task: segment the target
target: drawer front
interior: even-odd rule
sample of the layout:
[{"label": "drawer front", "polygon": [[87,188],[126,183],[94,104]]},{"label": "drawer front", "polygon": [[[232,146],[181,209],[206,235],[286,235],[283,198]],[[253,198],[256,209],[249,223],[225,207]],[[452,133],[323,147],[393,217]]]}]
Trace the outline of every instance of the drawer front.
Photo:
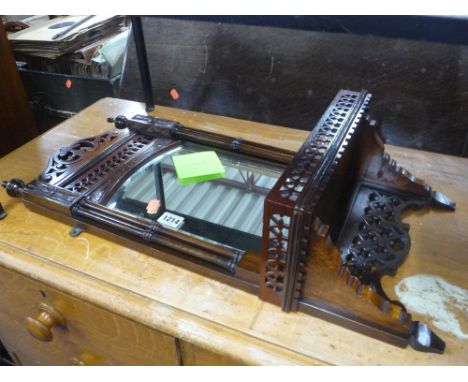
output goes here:
[{"label": "drawer front", "polygon": [[[26,365],[58,365],[81,364],[102,365],[176,365],[180,363],[175,339],[162,333],[60,292],[43,284],[1,267],[0,268],[0,338],[17,362]],[[55,319],[54,312],[63,316],[66,325],[62,326]],[[41,340],[36,338],[27,331],[27,325]],[[52,337],[50,341],[43,341],[48,335]],[[52,326],[50,331],[46,325]]]},{"label": "drawer front", "polygon": [[182,360],[183,365],[190,366],[240,366],[243,364],[241,362],[232,358],[228,356],[215,353],[200,347],[184,341],[180,340],[180,349]]}]

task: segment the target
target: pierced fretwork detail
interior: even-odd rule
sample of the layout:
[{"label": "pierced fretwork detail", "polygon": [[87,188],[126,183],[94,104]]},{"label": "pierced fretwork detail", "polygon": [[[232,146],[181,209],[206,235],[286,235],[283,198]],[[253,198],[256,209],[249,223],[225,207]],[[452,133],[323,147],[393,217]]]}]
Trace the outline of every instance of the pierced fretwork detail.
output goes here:
[{"label": "pierced fretwork detail", "polygon": [[70,191],[78,193],[84,193],[105,176],[111,172],[115,168],[125,162],[138,152],[149,144],[153,139],[139,135],[133,138],[122,147],[114,153],[111,157],[107,158],[93,168],[83,176],[73,181],[64,188]]},{"label": "pierced fretwork detail", "polygon": [[302,291],[305,264],[309,250],[310,228],[315,209],[338,163],[356,128],[362,119],[371,96],[365,92],[341,91],[311,133],[266,199],[264,224],[270,231],[264,230],[264,235],[272,233],[278,223],[274,216],[290,216],[288,239],[288,245],[281,247],[278,242],[269,240],[268,245],[263,244],[260,295],[264,299],[282,306],[284,311],[297,310]]},{"label": "pierced fretwork detail", "polygon": [[[292,168],[290,174],[284,181],[279,190],[281,197],[294,201],[298,199],[305,186],[316,172],[318,166],[322,161],[325,154],[346,120],[351,115],[354,110],[353,108],[359,100],[358,95],[360,94],[344,92],[337,101],[332,109],[313,131],[311,135],[312,139],[307,139],[307,144],[300,151],[293,161],[294,166]],[[369,98],[364,101],[367,103]]]},{"label": "pierced fretwork detail", "polygon": [[[374,191],[369,194],[367,205],[364,209],[361,221],[358,225],[358,229],[347,250],[343,254],[343,263],[350,268],[351,273],[366,284],[385,275],[394,275],[399,266],[403,263],[407,256],[410,248],[409,225],[401,222],[400,212],[405,209],[418,203],[393,195]],[[421,207],[426,203],[422,200]]]},{"label": "pierced fretwork detail", "polygon": [[65,174],[69,168],[71,166],[84,159],[88,152],[96,151],[101,146],[106,145],[118,136],[118,131],[112,131],[101,135],[80,140],[66,147],[61,148],[50,158],[47,169],[40,175],[40,180],[44,182],[53,184]]},{"label": "pierced fretwork detail", "polygon": [[288,252],[289,242],[290,216],[278,214],[273,214],[270,219],[269,223],[268,250],[268,259],[266,263],[265,283],[268,288],[271,289],[277,293],[282,293],[284,286],[285,268]]},{"label": "pierced fretwork detail", "polygon": [[[43,176],[26,185],[15,179],[4,184],[10,196],[20,196],[32,210],[51,215],[70,218],[86,225],[110,232],[109,238],[145,246],[145,253],[185,266],[189,269],[252,292],[256,291],[255,268],[259,266],[258,291],[263,300],[279,305],[286,311],[300,310],[400,346],[411,345],[420,350],[442,352],[445,345],[425,324],[413,321],[403,305],[387,296],[381,282],[382,275],[392,275],[408,254],[410,244],[408,226],[400,221],[402,210],[429,206],[455,209],[455,203],[401,167],[385,153],[383,144],[376,133],[376,125],[366,110],[370,95],[365,91],[353,92],[341,90],[297,153],[260,144],[183,126],[177,122],[146,116],[116,117],[116,127],[126,130],[80,141],[57,152]],[[150,160],[162,154],[169,154],[184,141],[230,151],[287,166],[273,188],[260,186],[258,180],[248,171],[241,171],[245,186],[224,178],[213,182],[265,195],[261,257],[260,266],[256,254],[257,245],[247,252],[227,245],[221,245],[204,235],[187,235],[185,230],[175,231],[143,217],[145,198],[135,214],[114,208],[113,196],[120,195],[121,185]],[[147,179],[152,185],[163,188],[158,170]]]}]

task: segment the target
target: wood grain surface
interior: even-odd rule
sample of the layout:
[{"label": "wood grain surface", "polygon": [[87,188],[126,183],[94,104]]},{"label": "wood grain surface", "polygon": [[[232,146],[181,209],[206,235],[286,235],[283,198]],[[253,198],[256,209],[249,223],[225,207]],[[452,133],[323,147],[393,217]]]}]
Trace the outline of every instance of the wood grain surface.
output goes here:
[{"label": "wood grain surface", "polygon": [[[9,351],[15,354],[15,358],[23,365],[70,365],[73,359],[83,359],[85,363],[92,365],[176,365],[180,363],[175,339],[162,333],[89,304],[11,271],[0,268],[0,286],[3,292],[0,296],[1,309],[0,314],[0,335]],[[64,327],[52,328],[53,338],[50,342],[42,342],[30,335],[25,328],[24,319],[28,317],[37,317],[40,302],[53,306],[64,316],[66,322]]]},{"label": "wood grain surface", "polygon": [[14,149],[25,143],[37,135],[33,113],[28,101],[26,93],[15,63],[15,59],[5,32],[3,25],[0,20],[0,122],[0,156],[4,155]]},{"label": "wood grain surface", "polygon": [[[84,232],[77,239],[69,236],[69,226],[28,211],[19,200],[11,199],[2,191],[0,199],[9,216],[0,223],[0,265],[30,277],[60,291],[204,349],[244,364],[288,365],[292,364],[395,365],[455,365],[468,364],[468,342],[436,329],[447,342],[447,349],[443,355],[421,353],[409,348],[401,349],[356,333],[302,313],[284,313],[277,307],[261,301],[255,296],[102,239]],[[466,274],[468,267],[467,240],[468,203],[465,196],[468,160],[396,147],[387,147],[390,154],[409,170],[452,198],[457,202],[457,211],[453,213],[433,211],[410,215],[404,220],[412,225],[410,232],[413,245],[408,258],[395,277],[384,279],[385,290],[392,296],[395,285],[405,277],[417,274],[434,274],[461,288],[468,289]],[[145,113],[141,103],[106,98],[100,101],[59,126],[32,141],[0,160],[0,179],[18,177],[30,182],[46,165],[48,157],[54,150],[79,138],[96,134],[110,128],[105,117],[121,114]],[[297,151],[307,132],[162,107],[157,107],[153,115],[177,120],[187,125],[232,136],[255,140]],[[463,328],[467,328],[466,315],[459,319]],[[419,317],[430,323],[431,317]]]}]

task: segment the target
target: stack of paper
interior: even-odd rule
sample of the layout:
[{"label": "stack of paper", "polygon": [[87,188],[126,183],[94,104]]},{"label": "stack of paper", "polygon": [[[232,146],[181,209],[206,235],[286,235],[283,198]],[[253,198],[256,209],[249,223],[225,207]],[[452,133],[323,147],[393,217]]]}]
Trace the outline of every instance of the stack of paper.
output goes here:
[{"label": "stack of paper", "polygon": [[71,74],[96,78],[112,78],[122,72],[123,63],[129,32],[128,28],[114,36],[103,38],[74,52],[73,54],[65,56],[64,60],[68,65]]},{"label": "stack of paper", "polygon": [[44,21],[22,31],[9,35],[8,37],[15,52],[52,59],[54,59],[64,54],[73,52],[81,48],[99,40],[115,34],[121,31],[125,21],[125,16],[64,16]]}]

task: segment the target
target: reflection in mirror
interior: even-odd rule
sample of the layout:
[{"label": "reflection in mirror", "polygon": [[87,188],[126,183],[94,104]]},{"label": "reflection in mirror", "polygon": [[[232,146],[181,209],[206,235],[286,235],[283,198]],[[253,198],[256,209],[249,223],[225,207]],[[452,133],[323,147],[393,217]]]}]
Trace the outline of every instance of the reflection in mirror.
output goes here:
[{"label": "reflection in mirror", "polygon": [[[172,150],[156,156],[127,178],[107,203],[107,207],[144,219],[155,220],[162,222],[163,214],[169,213],[183,219],[183,223],[176,228],[183,233],[199,237],[220,244],[246,250],[259,251],[261,242],[263,219],[264,200],[284,170],[284,166],[246,157],[242,155],[221,150],[215,150],[225,169],[225,173],[223,178],[182,186],[178,179],[172,159],[173,156],[210,150],[214,148],[184,142]],[[162,223],[165,227],[175,229],[173,226]]]}]

